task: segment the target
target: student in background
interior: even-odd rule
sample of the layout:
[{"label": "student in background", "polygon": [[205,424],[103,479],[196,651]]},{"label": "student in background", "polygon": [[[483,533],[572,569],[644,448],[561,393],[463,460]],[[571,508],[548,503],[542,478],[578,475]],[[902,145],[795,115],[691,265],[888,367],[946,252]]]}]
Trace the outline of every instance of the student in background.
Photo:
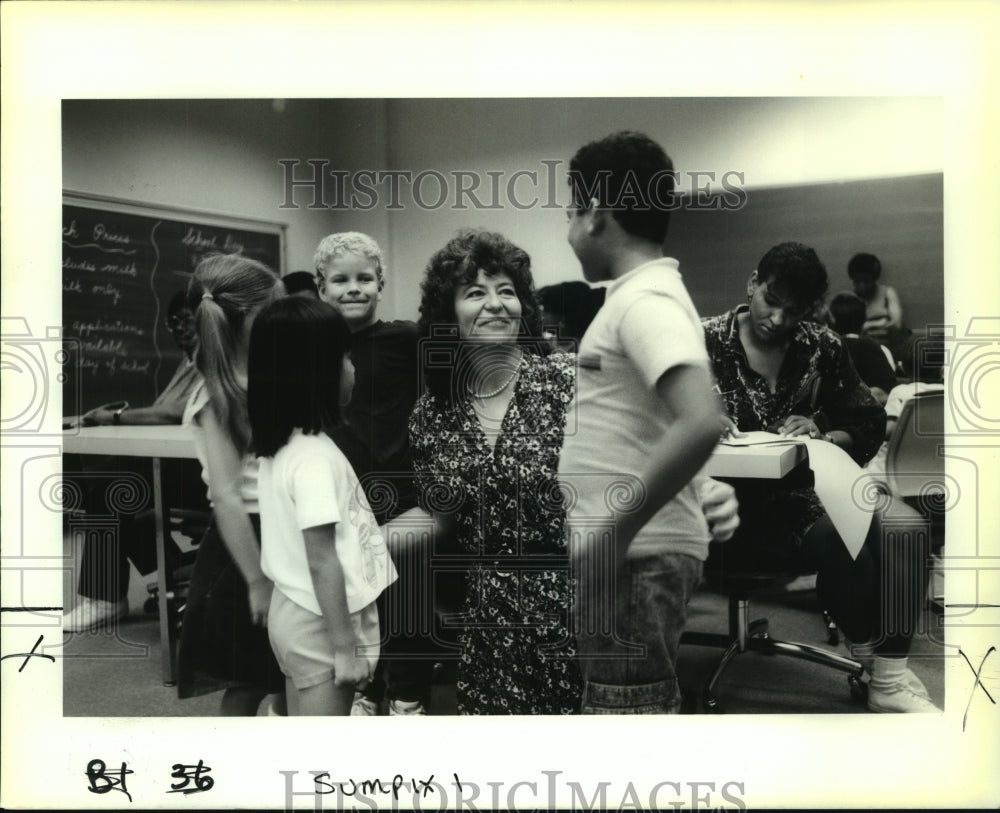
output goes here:
[{"label": "student in background", "polygon": [[881,344],[887,346],[896,360],[902,362],[908,372],[910,363],[909,355],[911,334],[903,325],[903,312],[899,296],[893,287],[879,282],[882,271],[882,264],[875,255],[868,253],[857,253],[848,262],[848,275],[851,279],[854,292],[864,301],[866,312],[863,331]]},{"label": "student in background", "polygon": [[320,298],[318,289],[317,278],[315,274],[307,271],[296,271],[285,275],[282,278],[286,293],[290,296],[303,296],[318,299]]},{"label": "student in background", "polygon": [[602,287],[592,287],[585,282],[576,280],[543,287],[536,291],[536,298],[542,310],[543,334],[552,346],[552,350],[561,350],[565,352],[576,352],[580,341],[594,317],[604,303],[606,289]]},{"label": "student in background", "polygon": [[[584,680],[583,713],[679,713],[681,698],[676,671],[679,640],[686,620],[686,606],[700,581],[711,535],[701,506],[699,473],[719,439],[720,405],[714,394],[701,324],[674,260],[663,256],[673,192],[672,163],[660,145],[640,133],[621,132],[583,146],[570,161],[571,196],[568,239],[588,282],[609,281],[605,302],[582,339],[579,354],[579,380],[575,404],[576,432],[566,435],[558,468],[560,480],[575,498],[568,514],[570,558],[576,577],[577,646]],[[635,492],[613,510],[608,486],[618,480]],[[623,652],[622,641],[643,646],[643,653]],[[615,635],[602,630],[609,609]]]},{"label": "student in background", "polygon": [[[81,632],[125,616],[128,611],[128,592],[131,560],[143,576],[156,569],[154,516],[151,511],[134,516],[122,514],[118,519],[118,538],[111,542],[88,539],[84,544],[75,606],[63,616],[63,632]],[[183,356],[171,379],[151,405],[131,408],[119,405],[106,405],[90,410],[80,418],[84,426],[107,425],[145,425],[180,424],[188,397],[200,378],[192,358],[196,343],[191,312],[187,307],[184,291],[179,291],[169,300],[166,325]],[[204,503],[202,486],[196,474],[192,474],[185,461],[164,459],[164,482],[167,505],[193,507]],[[126,459],[111,457],[99,463],[100,470],[137,474],[151,483],[149,466],[137,468],[135,463]],[[107,510],[88,489],[84,489],[92,506],[88,511],[100,514]],[[168,553],[174,554],[173,546],[168,546]]]},{"label": "student in background", "polygon": [[370,678],[377,662],[381,634],[375,598],[397,577],[378,525],[351,465],[327,433],[340,421],[340,409],[349,402],[355,374],[349,355],[351,336],[343,317],[328,304],[297,296],[275,301],[256,318],[251,335],[248,374],[248,407],[255,452],[262,458],[259,472],[263,571],[274,583],[267,624],[270,640],[286,679],[286,693],[290,715],[349,715],[357,684]]},{"label": "student in background", "polygon": [[191,428],[213,511],[212,523],[199,546],[183,618],[178,659],[178,695],[184,698],[225,688],[220,711],[227,716],[254,716],[265,694],[284,692],[285,682],[264,629],[273,585],[261,569],[259,540],[258,462],[250,452],[251,436],[246,400],[247,355],[252,322],[263,307],[286,293],[277,275],[260,263],[239,255],[209,255],[198,263],[187,298],[194,315],[199,344],[194,358],[203,380],[192,394],[183,419]]},{"label": "student in background", "polygon": [[[885,428],[884,411],[858,376],[840,338],[833,331],[805,319],[827,291],[827,272],[813,249],[791,241],[771,248],[763,257],[746,285],[749,303],[705,321],[705,338],[715,376],[726,404],[728,418],[742,431],[765,430],[793,436],[806,436],[837,445],[862,465],[875,453]],[[881,517],[876,513],[858,556],[853,560],[809,480],[779,489],[751,484],[739,488],[742,533],[721,552],[725,563],[739,569],[772,568],[784,572],[817,573],[817,591],[822,603],[851,641],[870,674],[868,706],[874,712],[937,712],[920,680],[909,670],[907,657],[922,609],[927,582],[926,553],[919,544],[898,544],[883,537]]]},{"label": "student in background", "polygon": [[865,317],[865,304],[856,294],[844,292],[831,299],[829,309],[834,321],[833,328],[842,338],[856,370],[880,403],[885,404],[889,391],[896,385],[896,378],[889,350],[867,336],[860,335]]},{"label": "student in background", "polygon": [[914,380],[894,387],[888,395],[885,407],[887,417],[884,440],[875,455],[865,467],[866,471],[888,491],[886,479],[886,460],[889,441],[893,434],[905,404],[915,396],[925,392],[944,392],[943,372],[944,347],[918,339],[914,367]]},{"label": "student in background", "polygon": [[[383,253],[373,237],[357,232],[328,234],[318,245],[313,258],[322,299],[339,310],[351,331],[355,384],[350,403],[341,411],[345,421],[331,430],[331,436],[347,458],[359,478],[380,525],[417,506],[407,427],[418,392],[417,332],[413,322],[379,320],[377,312],[386,281]],[[390,715],[424,715],[429,701],[436,645],[423,635],[399,635],[391,628],[374,678],[356,702],[353,713],[360,716],[375,715],[386,697]],[[401,591],[412,589],[410,572],[397,561],[402,578],[379,597],[383,620],[388,601],[397,603]],[[400,552],[390,549],[392,555],[398,557]]]}]

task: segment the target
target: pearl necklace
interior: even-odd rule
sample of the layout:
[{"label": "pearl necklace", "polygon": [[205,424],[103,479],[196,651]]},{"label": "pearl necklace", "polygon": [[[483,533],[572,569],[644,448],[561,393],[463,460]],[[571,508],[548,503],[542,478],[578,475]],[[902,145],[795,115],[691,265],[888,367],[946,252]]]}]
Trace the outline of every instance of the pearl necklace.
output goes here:
[{"label": "pearl necklace", "polygon": [[483,401],[495,397],[505,390],[518,375],[520,363],[518,362],[511,374],[500,387],[493,391],[488,393],[477,393],[473,392],[471,387],[468,388],[468,392],[471,397],[479,401]]}]

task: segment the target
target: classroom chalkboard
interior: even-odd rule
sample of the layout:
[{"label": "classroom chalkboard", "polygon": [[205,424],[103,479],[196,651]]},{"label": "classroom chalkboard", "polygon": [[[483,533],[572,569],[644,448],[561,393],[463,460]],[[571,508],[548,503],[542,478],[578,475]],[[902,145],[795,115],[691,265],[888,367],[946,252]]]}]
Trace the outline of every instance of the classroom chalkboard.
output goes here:
[{"label": "classroom chalkboard", "polygon": [[[64,338],[78,340],[67,344],[79,348],[79,358],[64,368],[69,371],[64,387],[63,413],[70,416],[110,401],[127,400],[134,406],[150,405],[170,379],[182,357],[166,326],[166,311],[172,296],[185,289],[199,259],[209,253],[240,253],[258,260],[282,274],[284,247],[284,224],[149,205],[64,191],[62,233],[62,322]],[[79,374],[79,389],[71,378]]]}]

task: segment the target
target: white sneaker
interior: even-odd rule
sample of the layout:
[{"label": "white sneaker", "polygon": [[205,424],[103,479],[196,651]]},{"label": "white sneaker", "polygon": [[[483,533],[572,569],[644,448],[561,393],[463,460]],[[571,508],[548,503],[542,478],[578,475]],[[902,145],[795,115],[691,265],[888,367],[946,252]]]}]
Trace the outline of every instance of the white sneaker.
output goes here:
[{"label": "white sneaker", "polygon": [[124,598],[116,602],[99,600],[78,596],[78,601],[75,607],[63,615],[63,631],[70,633],[79,633],[101,626],[105,626],[110,622],[125,617],[128,613],[128,601]]},{"label": "white sneaker", "polygon": [[901,683],[885,688],[875,688],[869,682],[867,703],[870,711],[878,713],[938,713],[942,711],[927,698],[918,694],[906,683]]},{"label": "white sneaker", "polygon": [[353,703],[350,716],[379,716],[379,704],[374,701],[367,698],[362,693],[356,693]]},{"label": "white sneaker", "polygon": [[[912,692],[916,695],[926,700],[930,701],[930,694],[921,680],[911,669],[907,668],[903,676],[903,684]],[[866,672],[871,676],[873,668],[873,655],[862,656],[857,658],[862,664]]]},{"label": "white sneaker", "polygon": [[393,699],[389,701],[389,716],[419,716],[426,715],[426,711],[423,705],[420,701],[405,701]]}]

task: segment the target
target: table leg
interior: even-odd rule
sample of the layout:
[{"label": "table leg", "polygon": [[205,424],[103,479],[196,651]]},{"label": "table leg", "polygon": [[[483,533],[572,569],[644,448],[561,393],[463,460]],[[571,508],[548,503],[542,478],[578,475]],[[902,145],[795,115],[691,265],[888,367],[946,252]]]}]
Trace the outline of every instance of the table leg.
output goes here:
[{"label": "table leg", "polygon": [[166,546],[168,531],[168,520],[163,495],[163,488],[160,457],[152,457],[157,566],[159,627],[161,648],[161,667],[164,686],[173,686],[176,682],[176,645],[174,628],[169,615],[167,562],[166,557]]}]

